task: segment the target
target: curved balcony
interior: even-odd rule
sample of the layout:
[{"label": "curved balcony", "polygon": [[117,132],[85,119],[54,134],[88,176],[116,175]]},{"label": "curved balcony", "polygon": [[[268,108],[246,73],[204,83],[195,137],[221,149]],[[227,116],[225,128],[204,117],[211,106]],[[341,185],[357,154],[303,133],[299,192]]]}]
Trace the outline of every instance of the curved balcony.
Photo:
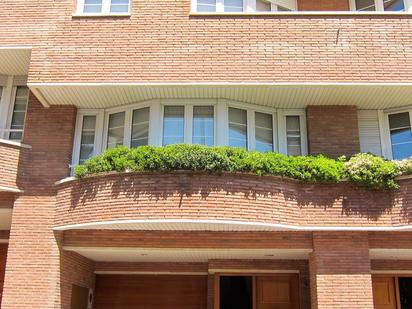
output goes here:
[{"label": "curved balcony", "polygon": [[15,193],[20,192],[18,181],[19,167],[24,160],[25,155],[27,150],[31,148],[31,147],[20,143],[6,140],[0,139],[0,191],[4,192],[8,192]]},{"label": "curved balcony", "polygon": [[325,185],[317,184],[304,184],[291,180],[270,176],[257,176],[246,174],[213,174],[178,171],[167,173],[132,173],[108,174],[63,182],[57,185],[57,200],[55,223],[55,230],[83,229],[168,230],[257,231],[284,230],[400,230],[412,229],[412,201],[410,197],[412,193],[412,178],[399,179],[401,189],[394,191],[373,191],[347,183]]}]

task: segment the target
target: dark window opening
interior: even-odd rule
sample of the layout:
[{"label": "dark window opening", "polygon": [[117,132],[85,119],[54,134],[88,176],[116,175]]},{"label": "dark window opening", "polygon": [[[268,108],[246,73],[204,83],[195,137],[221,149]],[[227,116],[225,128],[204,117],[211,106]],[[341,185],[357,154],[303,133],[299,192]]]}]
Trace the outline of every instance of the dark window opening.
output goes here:
[{"label": "dark window opening", "polygon": [[220,279],[220,309],[253,309],[253,280],[251,276],[221,276]]},{"label": "dark window opening", "polygon": [[401,309],[408,309],[412,308],[412,278],[401,278],[403,277],[399,278],[399,289],[400,297]]}]

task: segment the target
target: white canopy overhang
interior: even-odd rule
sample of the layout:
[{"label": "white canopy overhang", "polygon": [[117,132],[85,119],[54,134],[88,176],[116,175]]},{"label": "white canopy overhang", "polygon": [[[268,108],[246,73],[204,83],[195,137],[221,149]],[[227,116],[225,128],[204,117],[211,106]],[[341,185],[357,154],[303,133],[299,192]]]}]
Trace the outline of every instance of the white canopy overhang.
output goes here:
[{"label": "white canopy overhang", "polygon": [[29,68],[31,56],[31,47],[19,46],[12,46],[4,47],[0,46],[0,75],[27,75]]},{"label": "white canopy overhang", "polygon": [[80,108],[106,108],[136,103],[156,99],[224,99],[277,108],[303,108],[309,105],[355,105],[362,109],[387,109],[408,106],[412,105],[412,83],[265,83],[220,83],[215,83],[28,83],[31,89],[44,106],[57,105],[74,105]]}]

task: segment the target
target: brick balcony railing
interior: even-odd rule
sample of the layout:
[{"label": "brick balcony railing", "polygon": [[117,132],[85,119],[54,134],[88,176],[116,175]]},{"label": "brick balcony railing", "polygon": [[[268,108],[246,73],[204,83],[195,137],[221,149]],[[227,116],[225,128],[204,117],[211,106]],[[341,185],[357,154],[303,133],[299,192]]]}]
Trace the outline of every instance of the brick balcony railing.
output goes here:
[{"label": "brick balcony railing", "polygon": [[64,229],[85,223],[90,228],[121,228],[122,224],[134,224],[133,220],[145,223],[161,222],[162,220],[192,222],[202,222],[204,228],[209,228],[211,223],[235,226],[242,226],[242,229],[260,230],[281,229],[310,229],[335,227],[348,228],[361,228],[405,229],[412,221],[412,179],[399,180],[402,189],[395,191],[373,191],[347,183],[324,185],[316,184],[302,184],[295,181],[268,176],[261,177],[243,174],[225,174],[221,175],[178,171],[173,173],[146,173],[110,174],[57,184],[57,203],[55,217],[55,227]]},{"label": "brick balcony railing", "polygon": [[0,191],[13,192],[19,192],[20,190],[18,182],[19,167],[25,160],[26,152],[32,147],[22,144],[5,140],[0,140]]}]

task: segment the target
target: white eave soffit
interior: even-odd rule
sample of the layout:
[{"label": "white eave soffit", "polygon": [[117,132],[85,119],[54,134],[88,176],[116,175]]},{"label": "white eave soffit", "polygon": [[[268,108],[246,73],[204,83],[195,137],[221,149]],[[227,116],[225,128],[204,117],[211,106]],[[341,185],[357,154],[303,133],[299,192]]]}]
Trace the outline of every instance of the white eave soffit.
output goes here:
[{"label": "white eave soffit", "polygon": [[28,83],[29,87],[44,106],[57,105],[74,105],[80,108],[106,108],[136,103],[156,99],[224,99],[277,108],[303,108],[309,105],[355,105],[362,109],[383,109],[403,107],[412,105],[412,83],[78,83],[63,83],[59,84],[47,83]]}]

